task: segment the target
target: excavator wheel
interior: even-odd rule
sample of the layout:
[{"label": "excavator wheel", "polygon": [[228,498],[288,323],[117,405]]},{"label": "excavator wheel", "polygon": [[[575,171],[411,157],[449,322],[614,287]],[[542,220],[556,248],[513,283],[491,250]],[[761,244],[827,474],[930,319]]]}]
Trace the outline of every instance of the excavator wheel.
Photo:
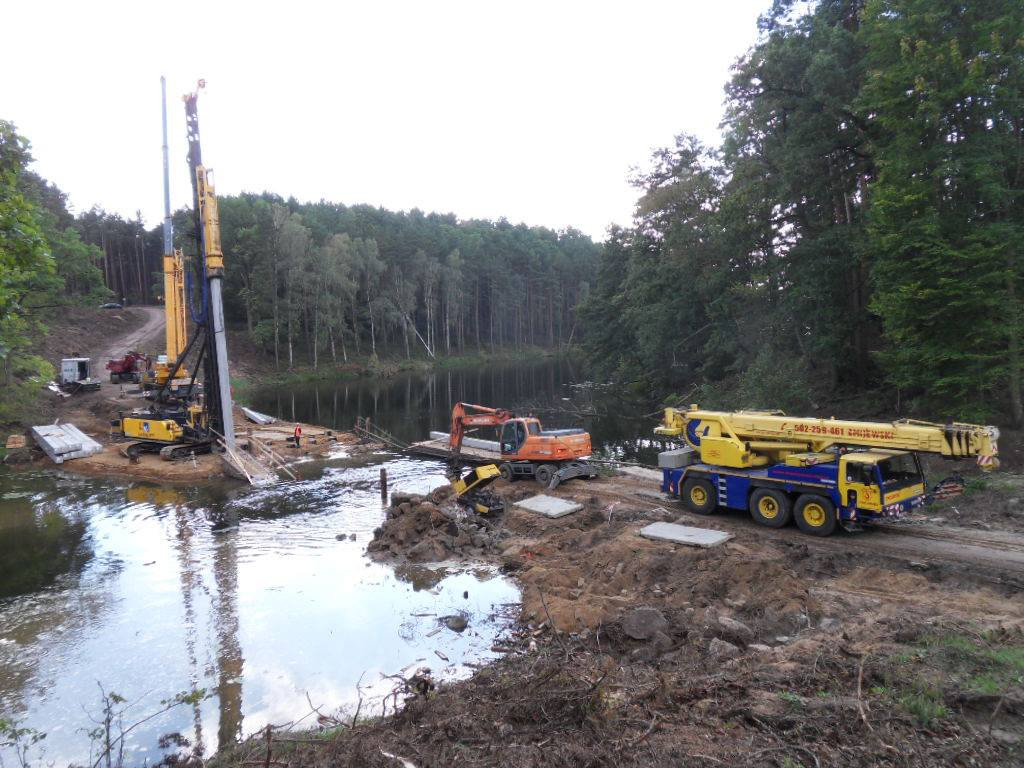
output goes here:
[{"label": "excavator wheel", "polygon": [[503,480],[511,482],[514,478],[514,477],[511,465],[507,461],[499,466],[499,475]]},{"label": "excavator wheel", "polygon": [[784,494],[773,490],[761,488],[754,491],[750,498],[749,509],[754,520],[761,525],[774,528],[781,528],[788,524],[792,517],[792,507],[790,499]]},{"label": "excavator wheel", "polygon": [[688,508],[696,514],[707,515],[713,513],[717,505],[717,496],[714,488],[708,480],[701,478],[690,478],[684,482],[681,496]]},{"label": "excavator wheel", "polygon": [[827,536],[832,534],[837,526],[837,517],[835,508],[832,502],[824,496],[813,494],[804,494],[797,498],[794,510],[797,525],[803,533],[818,536]]},{"label": "excavator wheel", "polygon": [[543,486],[547,487],[549,484],[553,475],[557,470],[557,466],[550,464],[542,464],[536,468],[534,475],[537,482]]}]

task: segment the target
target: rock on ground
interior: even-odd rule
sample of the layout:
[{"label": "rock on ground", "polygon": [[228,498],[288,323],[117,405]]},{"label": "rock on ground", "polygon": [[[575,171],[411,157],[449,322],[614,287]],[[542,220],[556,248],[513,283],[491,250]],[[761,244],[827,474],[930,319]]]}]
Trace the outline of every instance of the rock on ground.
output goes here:
[{"label": "rock on ground", "polygon": [[384,523],[376,529],[368,547],[369,553],[404,558],[417,563],[439,562],[462,556],[480,556],[494,553],[510,534],[491,520],[486,520],[465,510],[455,502],[450,486],[441,486],[426,497],[417,494],[393,493]]},{"label": "rock on ground", "polygon": [[659,632],[663,633],[669,625],[663,613],[658,609],[651,607],[642,607],[631,610],[624,615],[621,621],[622,629],[627,636],[636,640],[649,640]]},{"label": "rock on ground", "polygon": [[722,615],[718,620],[717,634],[728,641],[740,643],[744,645],[749,644],[754,638],[754,633],[748,626],[737,620]]},{"label": "rock on ground", "polygon": [[717,659],[726,659],[735,657],[740,654],[740,649],[736,646],[730,643],[714,637],[710,642],[708,652],[711,657]]}]

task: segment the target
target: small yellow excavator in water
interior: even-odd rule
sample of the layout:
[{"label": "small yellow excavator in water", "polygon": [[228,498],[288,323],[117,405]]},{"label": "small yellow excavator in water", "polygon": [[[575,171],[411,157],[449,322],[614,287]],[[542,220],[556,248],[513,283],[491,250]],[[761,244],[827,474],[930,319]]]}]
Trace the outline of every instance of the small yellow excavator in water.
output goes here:
[{"label": "small yellow excavator in water", "polygon": [[455,492],[456,500],[459,504],[479,514],[487,514],[503,511],[504,503],[501,498],[484,489],[500,476],[500,472],[497,466],[492,464],[475,467],[454,481],[452,485]]}]

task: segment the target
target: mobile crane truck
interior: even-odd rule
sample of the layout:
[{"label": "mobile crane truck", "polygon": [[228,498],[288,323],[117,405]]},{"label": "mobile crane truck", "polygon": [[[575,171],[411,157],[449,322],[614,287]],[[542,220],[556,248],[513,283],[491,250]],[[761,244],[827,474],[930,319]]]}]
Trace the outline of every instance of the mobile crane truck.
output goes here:
[{"label": "mobile crane truck", "polygon": [[663,424],[654,430],[658,436],[684,439],[687,446],[658,455],[663,474],[662,492],[681,498],[693,513],[710,514],[718,507],[748,510],[756,522],[774,528],[786,526],[793,518],[803,533],[828,536],[840,525],[854,531],[860,524],[901,517],[926,501],[925,480],[918,454],[927,453],[950,459],[974,458],[983,471],[998,467],[997,427],[958,423],[940,424],[908,419],[886,423],[791,417],[779,412],[755,411],[723,412],[703,410],[692,404],[688,410],[665,408]]}]

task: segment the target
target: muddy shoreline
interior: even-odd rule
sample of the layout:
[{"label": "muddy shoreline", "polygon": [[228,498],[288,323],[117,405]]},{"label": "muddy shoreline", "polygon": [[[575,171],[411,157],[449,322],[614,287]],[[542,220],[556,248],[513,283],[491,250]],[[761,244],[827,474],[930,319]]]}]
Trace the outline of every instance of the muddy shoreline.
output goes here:
[{"label": "muddy shoreline", "polygon": [[[1008,559],[1000,569],[968,552],[950,555],[927,536],[902,536],[898,551],[885,548],[892,538],[840,536],[821,541],[787,530],[768,532],[737,516],[692,517],[662,498],[641,478],[620,476],[563,485],[553,494],[583,503],[581,512],[550,520],[511,506],[485,522],[456,508],[445,489],[426,497],[398,495],[368,549],[371,557],[423,564],[434,560],[493,563],[516,578],[523,591],[519,631],[504,649],[505,657],[467,680],[423,692],[409,684],[404,709],[385,718],[352,722],[338,720],[269,745],[265,734],[217,754],[210,764],[230,767],[271,756],[290,765],[399,765],[393,754],[416,765],[775,765],[1020,765],[1024,735],[1024,601],[1019,588],[1024,566]],[[715,549],[694,549],[641,539],[636,531],[649,521],[678,519],[685,524],[729,530],[735,538]],[[533,482],[498,483],[495,491],[511,502],[539,491]],[[1016,534],[999,535],[1014,546],[1024,547]]]}]

